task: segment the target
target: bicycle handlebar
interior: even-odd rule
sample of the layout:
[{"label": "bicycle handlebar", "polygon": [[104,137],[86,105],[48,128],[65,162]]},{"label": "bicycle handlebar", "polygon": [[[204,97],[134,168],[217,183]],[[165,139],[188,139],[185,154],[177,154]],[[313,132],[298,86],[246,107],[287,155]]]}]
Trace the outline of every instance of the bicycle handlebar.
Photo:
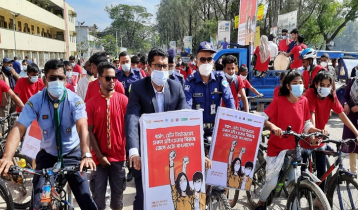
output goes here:
[{"label": "bicycle handlebar", "polygon": [[261,98],[264,96],[262,95],[257,95],[255,96],[247,96],[247,100],[251,100]]},{"label": "bicycle handlebar", "polygon": [[[75,173],[79,171],[80,167],[79,165],[74,165],[76,166],[68,166],[63,168],[57,169],[49,168],[47,169],[37,170],[25,168],[22,168],[18,166],[10,166],[8,173],[8,174],[13,175],[20,175],[21,173],[34,174],[42,176],[50,175],[54,175],[58,174],[62,175],[67,174],[71,174]],[[84,171],[87,171],[87,168],[83,168]]]},{"label": "bicycle handlebar", "polygon": [[[288,126],[286,131],[282,131],[282,132],[283,135],[287,135],[294,136],[300,139],[304,139],[312,137],[312,136],[324,138],[328,138],[328,135],[325,135],[320,132],[316,132],[308,134],[300,133],[302,134],[297,134],[296,132],[292,131],[291,126]],[[274,131],[271,131],[272,134],[275,134]]]},{"label": "bicycle handlebar", "polygon": [[12,113],[0,119],[0,124],[2,124],[7,120],[12,117],[16,117],[20,115],[19,114],[21,113],[15,112],[13,113]]},{"label": "bicycle handlebar", "polygon": [[356,142],[357,144],[358,140],[358,139],[352,139],[340,140],[336,140],[329,139],[325,140],[322,140],[322,143],[333,143],[337,145],[345,144],[349,142]]}]

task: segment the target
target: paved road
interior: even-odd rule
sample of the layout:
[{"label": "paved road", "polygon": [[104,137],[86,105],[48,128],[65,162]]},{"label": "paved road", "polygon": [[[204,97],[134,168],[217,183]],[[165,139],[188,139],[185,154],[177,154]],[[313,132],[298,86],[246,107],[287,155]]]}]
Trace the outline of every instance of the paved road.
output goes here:
[{"label": "paved road", "polygon": [[[343,125],[336,115],[333,115],[331,118],[327,127],[328,130],[332,139],[340,139],[341,137]],[[135,188],[133,180],[132,182],[127,183],[127,188],[125,192],[124,193],[124,209],[122,210],[132,210],[132,204],[134,199],[135,193]],[[244,193],[240,193],[240,197],[238,202],[234,209],[242,210],[245,209],[252,209],[247,205],[246,200],[246,194]],[[270,209],[278,210],[279,209],[285,209],[286,201],[284,198],[282,198],[274,200],[274,202],[270,207]],[[106,200],[107,206],[108,206],[109,206],[110,194],[110,189],[108,186],[106,196]],[[344,164],[348,169],[349,165],[349,161],[348,158],[344,158]],[[355,197],[358,197],[358,195],[355,195]],[[77,207],[76,209],[81,209]],[[106,209],[111,209],[108,207]]]}]

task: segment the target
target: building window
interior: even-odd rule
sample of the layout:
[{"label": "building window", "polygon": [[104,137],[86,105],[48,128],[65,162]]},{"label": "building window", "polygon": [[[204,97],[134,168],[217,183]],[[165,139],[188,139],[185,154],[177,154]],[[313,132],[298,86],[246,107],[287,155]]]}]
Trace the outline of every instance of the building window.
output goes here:
[{"label": "building window", "polygon": [[18,31],[22,32],[21,31],[21,27],[22,29],[21,25],[21,21],[18,21]]},{"label": "building window", "polygon": [[13,31],[14,27],[14,21],[15,20],[11,19],[10,18],[9,29],[12,29]]},{"label": "building window", "polygon": [[30,32],[28,26],[28,24],[26,23],[24,24],[24,28],[23,32],[28,33]]},{"label": "building window", "polygon": [[42,28],[41,35],[42,36],[44,36],[45,35],[44,28]]},{"label": "building window", "polygon": [[37,35],[40,35],[40,30],[38,26],[37,29]]},{"label": "building window", "polygon": [[5,27],[5,20],[4,16],[0,16],[0,27],[3,28]]},{"label": "building window", "polygon": [[31,25],[31,33],[34,34],[35,32],[34,25]]}]

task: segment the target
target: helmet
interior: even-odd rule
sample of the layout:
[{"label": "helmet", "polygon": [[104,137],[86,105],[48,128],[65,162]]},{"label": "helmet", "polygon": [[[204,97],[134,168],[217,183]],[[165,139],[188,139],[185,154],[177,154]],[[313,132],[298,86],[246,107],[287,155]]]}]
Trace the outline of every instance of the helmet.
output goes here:
[{"label": "helmet", "polygon": [[315,59],[317,54],[315,50],[311,48],[306,48],[308,49],[303,50],[300,55],[299,58],[300,59],[308,59],[310,58]]}]

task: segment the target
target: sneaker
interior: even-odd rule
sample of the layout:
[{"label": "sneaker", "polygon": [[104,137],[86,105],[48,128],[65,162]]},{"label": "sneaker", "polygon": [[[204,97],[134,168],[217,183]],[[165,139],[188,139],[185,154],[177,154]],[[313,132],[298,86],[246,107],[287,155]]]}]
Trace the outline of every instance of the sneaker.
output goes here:
[{"label": "sneaker", "polygon": [[316,198],[314,201],[313,206],[318,209],[320,210],[324,210],[324,209],[320,201]]}]

